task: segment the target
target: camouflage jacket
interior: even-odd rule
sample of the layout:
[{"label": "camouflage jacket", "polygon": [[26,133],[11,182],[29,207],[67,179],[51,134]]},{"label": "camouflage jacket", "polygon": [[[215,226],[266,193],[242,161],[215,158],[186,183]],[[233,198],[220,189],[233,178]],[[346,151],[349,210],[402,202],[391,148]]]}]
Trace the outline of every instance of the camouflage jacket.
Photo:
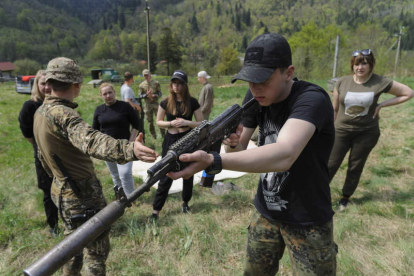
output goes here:
[{"label": "camouflage jacket", "polygon": [[53,174],[59,182],[64,182],[64,178],[62,173],[52,157],[53,153],[57,155],[61,160],[64,166],[71,176],[77,181],[89,179],[95,175],[93,163],[90,157],[112,162],[123,164],[137,159],[134,154],[133,149],[134,145],[126,140],[118,140],[113,138],[94,129],[84,121],[74,109],[78,105],[64,99],[53,96],[47,95],[42,106],[37,109],[34,119],[34,132],[39,151],[38,153],[43,165],[49,174]]},{"label": "camouflage jacket", "polygon": [[147,97],[145,98],[145,102],[149,104],[153,103],[157,103],[159,98],[162,96],[161,88],[159,82],[151,79],[149,83],[148,82],[147,80],[143,81],[139,86],[139,95],[142,96],[147,94],[149,87],[151,87],[152,93],[156,97]]}]

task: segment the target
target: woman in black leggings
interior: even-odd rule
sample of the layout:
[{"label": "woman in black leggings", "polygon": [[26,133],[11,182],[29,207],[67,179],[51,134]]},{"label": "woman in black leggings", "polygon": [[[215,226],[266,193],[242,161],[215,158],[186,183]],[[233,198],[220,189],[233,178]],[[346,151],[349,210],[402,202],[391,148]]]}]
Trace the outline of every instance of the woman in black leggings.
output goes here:
[{"label": "woman in black leggings", "polygon": [[[166,128],[167,132],[164,138],[162,149],[162,157],[165,156],[170,146],[185,135],[193,128],[199,126],[203,118],[199,103],[195,98],[191,97],[187,83],[187,76],[184,71],[178,70],[173,73],[169,87],[169,96],[160,103],[157,114],[157,125],[161,128]],[[168,192],[172,184],[173,180],[166,176],[160,180],[153,204],[153,213],[149,220],[157,220],[159,213],[163,207],[168,196]],[[182,210],[183,213],[188,213],[190,210],[188,203],[191,199],[193,186],[193,177],[183,181],[182,201],[183,199]],[[193,114],[196,121],[192,121]]]}]

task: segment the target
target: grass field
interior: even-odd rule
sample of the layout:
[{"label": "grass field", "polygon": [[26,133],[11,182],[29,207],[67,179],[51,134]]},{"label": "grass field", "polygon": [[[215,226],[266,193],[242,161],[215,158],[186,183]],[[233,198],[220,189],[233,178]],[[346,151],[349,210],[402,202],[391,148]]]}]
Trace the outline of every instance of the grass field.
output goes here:
[{"label": "grass field", "polygon": [[[138,275],[142,276],[173,275],[242,275],[247,228],[253,208],[252,202],[255,192],[258,178],[257,174],[248,174],[240,178],[230,180],[242,190],[222,196],[215,196],[207,189],[196,185],[191,203],[192,213],[184,216],[180,211],[181,203],[180,194],[174,194],[169,197],[156,228],[149,226],[146,221],[151,212],[154,189],[142,196],[111,229],[111,252],[107,262],[109,275]],[[334,226],[335,240],[339,247],[337,275],[381,275],[410,276],[414,275],[414,122],[414,100],[397,107],[381,109],[381,138],[368,160],[359,186],[353,198],[353,203],[345,212],[334,215]],[[23,102],[29,99],[29,95],[16,94],[12,83],[2,83],[0,89],[0,275],[22,275],[22,271],[60,241],[64,237],[50,238],[44,216],[42,202],[42,192],[37,187],[32,146],[22,137],[18,124],[17,117]],[[234,103],[241,103],[247,87],[243,81],[232,86],[228,77],[212,80],[215,90],[215,106],[212,116],[213,118]],[[75,101],[79,103],[78,111],[87,122],[92,123],[92,116],[96,106],[103,103],[98,96],[98,89],[85,84],[82,88],[81,96]],[[97,174],[104,186],[104,192],[108,201],[114,200],[111,177],[103,161],[94,160]],[[331,185],[333,205],[336,211],[347,166],[345,161]],[[290,263],[286,253],[282,260],[279,275],[291,275]],[[161,152],[161,141],[147,136],[147,145]],[[193,96],[197,98],[201,87],[194,78],[189,86]],[[167,92],[168,77],[157,77],[161,82],[165,96]],[[414,79],[399,80],[413,88]],[[314,81],[325,88],[326,81]],[[136,178],[136,185],[142,184],[142,179]],[[135,89],[141,79],[134,83]]]}]

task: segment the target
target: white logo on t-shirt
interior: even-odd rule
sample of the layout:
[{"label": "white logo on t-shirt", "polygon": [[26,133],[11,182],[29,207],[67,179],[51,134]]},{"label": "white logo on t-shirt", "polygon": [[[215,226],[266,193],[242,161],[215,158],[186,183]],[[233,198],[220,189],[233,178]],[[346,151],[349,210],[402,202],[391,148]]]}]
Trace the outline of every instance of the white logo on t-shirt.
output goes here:
[{"label": "white logo on t-shirt", "polygon": [[[284,172],[270,172],[261,174],[262,187],[264,199],[266,203],[267,208],[272,211],[282,211],[282,208],[286,209],[289,202],[281,198],[280,194],[283,189],[285,185],[289,175],[289,170]],[[279,133],[281,126],[277,126],[271,121],[266,121],[265,124],[266,133],[260,133],[260,136],[264,135],[264,145],[276,143]]]},{"label": "white logo on t-shirt", "polygon": [[350,92],[348,91],[345,97],[344,103],[345,105],[345,114],[352,117],[364,116],[367,115],[369,108],[372,104],[374,99],[374,92]]}]

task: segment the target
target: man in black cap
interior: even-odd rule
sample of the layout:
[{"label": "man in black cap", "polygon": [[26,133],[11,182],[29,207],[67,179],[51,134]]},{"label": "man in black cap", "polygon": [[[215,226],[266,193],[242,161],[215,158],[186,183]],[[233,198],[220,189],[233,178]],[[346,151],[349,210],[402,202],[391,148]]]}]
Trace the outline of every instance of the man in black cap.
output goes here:
[{"label": "man in black cap", "polygon": [[[198,171],[205,169],[208,174],[218,173],[223,169],[255,173],[261,173],[260,180],[254,202],[257,211],[253,216],[249,227],[246,259],[244,275],[276,275],[285,247],[288,249],[294,275],[335,275],[337,247],[333,240],[333,212],[331,202],[327,164],[334,140],[333,110],[329,95],[320,87],[304,81],[297,81],[293,78],[295,68],[292,63],[290,46],[283,36],[272,33],[266,33],[255,38],[247,48],[243,67],[232,81],[243,80],[249,83],[249,90],[245,98],[245,102],[253,97],[257,100],[257,104],[248,110],[236,132],[225,141],[227,154],[220,154],[201,151],[180,156],[181,161],[192,162],[187,168],[179,172],[168,174],[174,179],[181,177],[186,178]],[[249,139],[259,126],[258,148],[246,150]]]}]

